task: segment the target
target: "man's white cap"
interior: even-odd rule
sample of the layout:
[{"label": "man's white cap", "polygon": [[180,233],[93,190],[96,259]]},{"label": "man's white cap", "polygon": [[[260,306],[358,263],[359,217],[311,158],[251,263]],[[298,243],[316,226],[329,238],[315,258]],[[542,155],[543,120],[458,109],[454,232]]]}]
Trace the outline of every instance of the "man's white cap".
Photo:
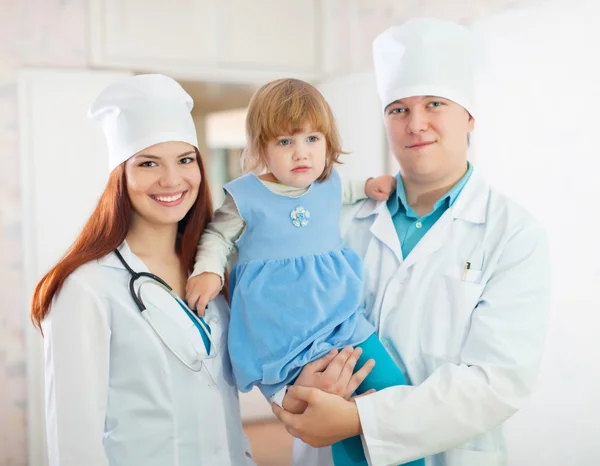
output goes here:
[{"label": "man's white cap", "polygon": [[126,78],[108,86],[103,90],[89,109],[89,117],[99,122],[103,129],[107,141],[109,154],[109,172],[138,152],[155,144],[172,141],[185,142],[198,147],[196,130],[191,114],[193,100],[176,81],[166,76],[158,74],[145,74]]},{"label": "man's white cap", "polygon": [[456,23],[444,20],[429,18],[410,19],[400,26],[390,27],[376,38],[373,43],[374,65],[378,91],[384,110],[391,103],[399,99],[416,96],[434,96],[446,98],[462,106],[473,116],[475,111],[474,98],[474,84],[477,58],[475,42],[469,29]]}]

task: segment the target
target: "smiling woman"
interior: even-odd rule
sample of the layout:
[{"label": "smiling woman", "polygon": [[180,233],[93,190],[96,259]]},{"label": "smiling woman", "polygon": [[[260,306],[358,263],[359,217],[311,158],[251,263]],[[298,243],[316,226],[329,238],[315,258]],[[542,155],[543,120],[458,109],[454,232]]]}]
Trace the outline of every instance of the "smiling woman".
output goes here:
[{"label": "smiling woman", "polygon": [[[42,278],[35,291],[31,311],[34,322],[42,328],[45,337],[47,421],[50,466],[103,465],[159,466],[176,463],[182,466],[201,464],[237,465],[254,464],[242,428],[237,391],[234,385],[226,348],[229,306],[221,295],[207,308],[203,327],[181,301],[187,277],[193,265],[197,240],[212,216],[212,203],[191,115],[192,100],[175,81],[160,75],[142,75],[116,82],[103,91],[92,106],[90,115],[102,124],[108,142],[110,179],[94,212],[66,255]],[[146,277],[158,276],[175,291],[175,296],[158,287],[143,287]]]}]

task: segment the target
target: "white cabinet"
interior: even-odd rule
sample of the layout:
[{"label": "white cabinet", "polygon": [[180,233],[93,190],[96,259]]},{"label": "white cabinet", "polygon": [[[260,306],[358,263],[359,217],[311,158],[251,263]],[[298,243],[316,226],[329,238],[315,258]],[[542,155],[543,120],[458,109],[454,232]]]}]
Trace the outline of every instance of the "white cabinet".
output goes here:
[{"label": "white cabinet", "polygon": [[137,0],[100,0],[91,2],[95,6],[91,11],[92,22],[98,29],[99,36],[93,38],[100,41],[98,51],[100,55],[93,59],[103,59],[116,60],[130,67],[140,64],[155,62],[191,64],[209,63],[217,60],[217,0],[179,0],[157,1]]},{"label": "white cabinet", "polygon": [[257,0],[253,1],[243,0],[224,0],[220,3],[227,26],[222,32],[220,39],[223,54],[221,58],[223,64],[232,64],[267,67],[284,71],[317,71],[320,39],[319,2],[315,0]]},{"label": "white cabinet", "polygon": [[188,80],[259,82],[286,76],[310,80],[318,78],[321,72],[321,0],[198,0],[90,0],[91,58],[92,66],[165,73],[179,79]]}]

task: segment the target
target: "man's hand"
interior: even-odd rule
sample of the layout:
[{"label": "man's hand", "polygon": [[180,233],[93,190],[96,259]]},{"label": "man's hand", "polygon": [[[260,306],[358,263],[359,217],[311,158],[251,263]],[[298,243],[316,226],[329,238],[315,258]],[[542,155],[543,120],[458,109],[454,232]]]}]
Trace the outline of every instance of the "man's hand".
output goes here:
[{"label": "man's hand", "polygon": [[[293,385],[297,386],[314,387],[349,400],[358,387],[372,370],[375,364],[373,359],[368,360],[359,370],[354,373],[355,366],[362,352],[361,348],[346,347],[340,353],[335,349],[321,358],[306,365]],[[301,400],[286,395],[283,400],[283,408],[293,413],[302,413],[307,405]]]},{"label": "man's hand", "polygon": [[305,411],[301,414],[296,414],[289,412],[274,404],[272,406],[273,412],[281,422],[285,425],[288,432],[295,437],[314,447],[324,447],[345,439],[361,434],[362,430],[357,407],[353,399],[347,400],[337,395],[327,393],[319,389],[294,385],[289,388],[286,395],[306,405]]}]

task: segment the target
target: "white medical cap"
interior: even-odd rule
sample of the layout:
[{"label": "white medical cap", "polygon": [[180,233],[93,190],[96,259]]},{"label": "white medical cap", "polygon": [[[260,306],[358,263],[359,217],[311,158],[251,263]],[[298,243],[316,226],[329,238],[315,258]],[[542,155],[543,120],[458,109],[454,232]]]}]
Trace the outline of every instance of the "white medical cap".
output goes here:
[{"label": "white medical cap", "polygon": [[198,147],[196,130],[191,114],[193,100],[176,81],[166,76],[158,74],[145,74],[126,78],[108,86],[103,90],[89,109],[89,117],[99,122],[103,129],[107,141],[109,154],[109,170],[112,170],[138,152],[155,144],[172,141],[185,142]]},{"label": "white medical cap", "polygon": [[384,110],[390,103],[403,98],[417,96],[436,96],[448,99],[462,106],[473,116],[475,111],[474,98],[474,84],[477,58],[476,53],[476,46],[470,31],[465,27],[449,21],[430,18],[419,18],[410,20],[399,26],[390,27],[376,38],[373,43],[373,57],[378,91]]}]

